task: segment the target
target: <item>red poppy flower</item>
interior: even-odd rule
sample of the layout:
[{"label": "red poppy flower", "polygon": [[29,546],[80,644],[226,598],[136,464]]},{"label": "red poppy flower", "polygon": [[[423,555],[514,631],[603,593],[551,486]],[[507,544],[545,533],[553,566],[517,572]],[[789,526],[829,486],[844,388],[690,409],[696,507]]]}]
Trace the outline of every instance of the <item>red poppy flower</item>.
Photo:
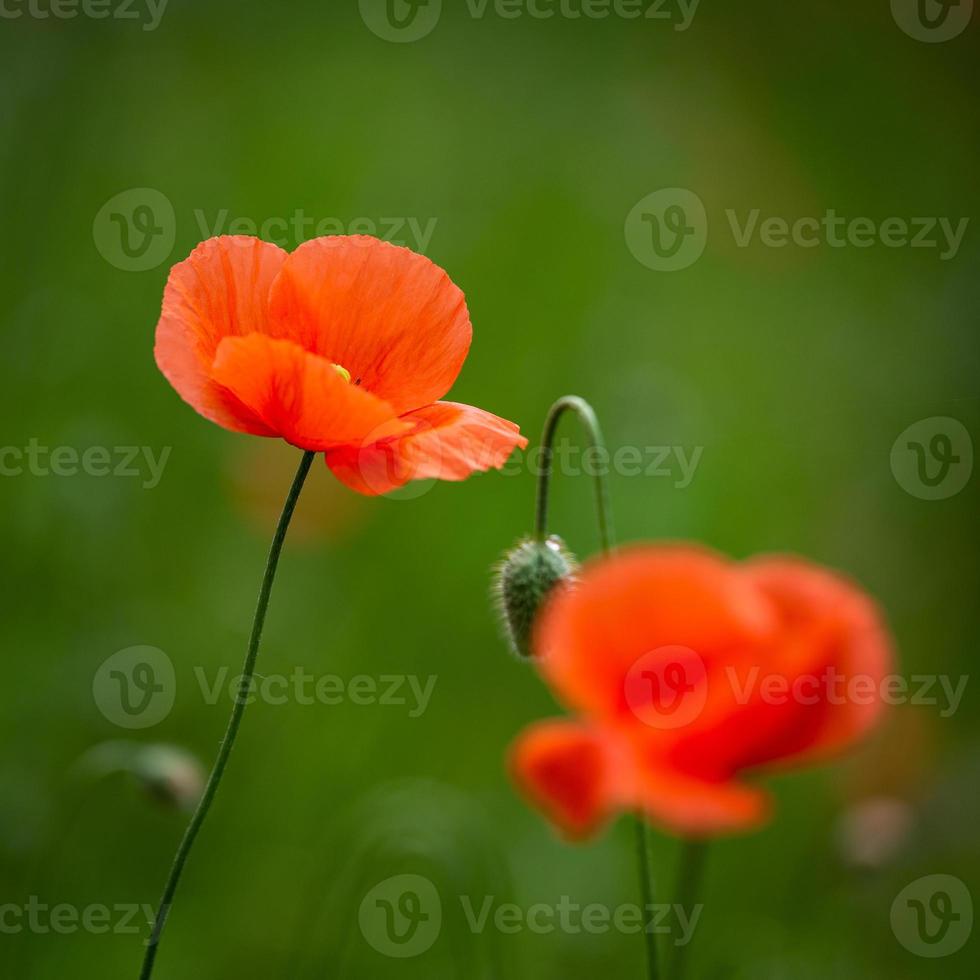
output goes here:
[{"label": "red poppy flower", "polygon": [[891,663],[890,643],[874,604],[854,586],[833,573],[794,558],[763,558],[740,564],[693,546],[640,546],[586,566],[575,586],[560,590],[546,605],[535,631],[541,673],[579,720],[546,721],[530,727],[513,747],[512,766],[516,780],[528,797],[571,839],[588,838],[619,810],[641,811],[651,821],[690,837],[758,827],[768,813],[766,792],[741,777],[763,766],[798,765],[825,757],[848,746],[874,724],[882,709],[881,685]]},{"label": "red poppy flower", "polygon": [[469,350],[472,330],[463,294],[443,270],[421,255],[365,236],[316,238],[290,253],[253,237],[225,236],[204,242],[170,272],[156,335],[155,361],[181,397],[203,416],[230,430],[283,439],[304,450],[323,451],[329,468],[347,485],[364,494],[383,493],[418,477],[461,480],[473,472],[501,466],[515,447],[527,445],[516,425],[474,407],[439,401],[453,385]]}]

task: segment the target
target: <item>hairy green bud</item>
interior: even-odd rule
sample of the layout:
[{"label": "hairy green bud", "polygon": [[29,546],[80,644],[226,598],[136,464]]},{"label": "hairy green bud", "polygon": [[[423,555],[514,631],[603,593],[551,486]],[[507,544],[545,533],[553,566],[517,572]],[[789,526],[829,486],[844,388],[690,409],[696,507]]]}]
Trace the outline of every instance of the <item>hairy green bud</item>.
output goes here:
[{"label": "hairy green bud", "polygon": [[540,608],[555,588],[574,579],[576,560],[567,550],[561,538],[552,535],[545,542],[530,538],[523,540],[507,553],[497,567],[494,583],[494,590],[497,606],[507,639],[514,653],[521,658],[531,658],[535,653],[532,647],[534,623]]},{"label": "hairy green bud", "polygon": [[76,775],[86,780],[98,780],[116,773],[125,773],[151,798],[166,806],[189,812],[194,810],[203,794],[206,784],[206,773],[198,759],[190,753],[175,746],[159,743],[148,744],[119,740],[98,743],[84,753],[75,766]]},{"label": "hairy green bud", "polygon": [[206,775],[196,757],[181,749],[167,745],[147,745],[135,756],[131,770],[144,791],[153,799],[163,805],[187,812],[194,811],[205,789]]}]

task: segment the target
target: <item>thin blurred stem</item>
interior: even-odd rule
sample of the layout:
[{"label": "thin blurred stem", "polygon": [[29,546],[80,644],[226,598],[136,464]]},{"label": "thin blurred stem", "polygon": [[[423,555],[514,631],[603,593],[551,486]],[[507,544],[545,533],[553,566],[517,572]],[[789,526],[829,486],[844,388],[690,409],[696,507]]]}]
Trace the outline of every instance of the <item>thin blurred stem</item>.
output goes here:
[{"label": "thin blurred stem", "polygon": [[[707,845],[704,841],[688,840],[684,842],[681,854],[676,889],[676,902],[687,914],[689,919],[693,921],[693,910],[698,897],[703,879],[707,850]],[[670,980],[682,980],[685,972],[687,944],[675,947]]]},{"label": "thin blurred stem", "polygon": [[643,910],[644,932],[647,954],[648,980],[659,980],[661,973],[657,937],[654,930],[653,907],[655,900],[652,863],[650,851],[650,830],[641,813],[635,817],[636,836],[641,889],[644,905]]},{"label": "thin blurred stem", "polygon": [[[553,466],[553,445],[559,422],[563,414],[570,411],[576,414],[587,431],[591,445],[597,456],[606,457],[604,440],[597,416],[591,405],[579,396],[565,396],[554,403],[547,417],[542,437],[542,457],[536,509],[535,536],[541,542],[547,537],[547,522],[550,488]],[[657,937],[652,927],[654,887],[650,845],[650,830],[641,814],[636,819],[637,858],[644,910],[644,933],[647,956],[647,980],[661,980]],[[601,459],[596,461],[594,480],[595,503],[601,550],[604,555],[609,555],[614,547],[614,533],[606,474]]]},{"label": "thin blurred stem", "polygon": [[[572,411],[576,413],[587,431],[592,448],[599,455],[605,455],[605,446],[597,416],[589,403],[577,396],[565,396],[554,403],[547,417],[541,441],[542,456],[536,509],[535,536],[542,541],[547,537],[547,519],[553,460],[553,445],[559,421],[565,412]],[[606,475],[601,464],[596,463],[594,480],[596,509],[601,548],[605,555],[613,549],[613,529]]]},{"label": "thin blurred stem", "polygon": [[239,687],[225,735],[221,743],[214,766],[201,799],[179,846],[157,910],[154,924],[139,976],[141,980],[147,980],[151,977],[162,933],[185,865],[193,845],[213,802],[233,748],[250,691],[267,609],[285,537],[299,497],[316,453],[305,451],[286,499],[270,549],[254,617]]}]

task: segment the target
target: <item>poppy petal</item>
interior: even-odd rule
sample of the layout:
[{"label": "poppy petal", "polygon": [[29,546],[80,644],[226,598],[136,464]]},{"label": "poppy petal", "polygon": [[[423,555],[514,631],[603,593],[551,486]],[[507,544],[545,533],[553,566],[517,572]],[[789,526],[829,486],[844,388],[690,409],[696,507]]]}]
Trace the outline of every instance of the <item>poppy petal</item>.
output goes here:
[{"label": "poppy petal", "polygon": [[[737,565],[703,548],[686,545],[657,545],[626,548],[614,557],[585,564],[574,588],[560,591],[546,604],[536,630],[540,670],[567,705],[605,722],[633,729],[658,706],[653,703],[658,694],[684,699],[669,708],[676,716],[647,728],[652,738],[665,744],[680,736],[688,723],[701,722],[723,707],[707,695],[718,690],[706,681],[739,649],[753,647],[772,636],[776,619],[771,604],[756,586],[739,574]],[[670,687],[676,673],[684,673],[675,689]],[[687,661],[679,670],[678,654],[686,655]],[[651,704],[639,703],[642,696]]]},{"label": "poppy petal", "polygon": [[755,830],[766,822],[770,812],[770,798],[764,790],[735,781],[710,782],[691,778],[670,769],[647,768],[643,770],[637,787],[635,806],[648,820],[684,837],[698,837]]},{"label": "poppy petal", "polygon": [[877,606],[864,592],[836,573],[796,558],[772,556],[753,560],[745,565],[745,574],[767,594],[779,612],[787,648],[803,649],[805,660],[797,667],[778,658],[769,668],[794,684],[788,708],[781,712],[781,725],[756,747],[749,764],[757,765],[775,761],[796,763],[828,756],[861,737],[878,721],[886,705],[881,689],[893,661],[891,641]]},{"label": "poppy petal", "polygon": [[463,480],[475,472],[502,466],[516,446],[525,446],[527,442],[515,424],[474,407],[448,402],[439,402],[400,417],[408,429],[402,434],[389,436],[385,433],[376,433],[375,438],[365,444],[344,446],[328,453],[326,459],[328,465],[339,479],[354,490],[369,495],[383,494],[418,479]]},{"label": "poppy petal", "polygon": [[631,809],[684,836],[706,836],[757,828],[767,817],[771,801],[763,791],[740,780],[741,773],[759,766],[817,760],[855,740],[877,721],[883,706],[883,685],[892,661],[890,642],[875,605],[864,593],[834,573],[794,558],[766,558],[739,565],[694,546],[655,546],[635,548],[584,567],[575,587],[559,593],[547,603],[538,625],[539,668],[559,695],[584,715],[584,727],[545,728],[517,771],[531,798],[570,834],[588,834],[611,808]]},{"label": "poppy petal", "polygon": [[607,731],[576,722],[559,720],[539,722],[524,731],[511,749],[510,762],[513,779],[527,799],[569,840],[580,841],[593,837],[619,810],[641,813],[649,822],[684,836],[694,837],[754,830],[766,822],[770,812],[770,798],[764,790],[736,781],[699,779],[643,758],[644,745]]},{"label": "poppy petal", "polygon": [[808,744],[817,734],[827,709],[827,701],[819,697],[809,699],[804,710],[802,702],[794,700],[800,678],[818,675],[825,665],[822,646],[811,636],[779,634],[768,644],[733,652],[726,663],[707,680],[713,696],[712,712],[702,712],[697,725],[688,726],[665,750],[660,761],[692,777],[713,781],[731,779],[742,770],[760,765],[789,753],[793,743]]},{"label": "poppy petal", "polygon": [[165,289],[161,316],[156,330],[155,359],[160,369],[181,397],[203,416],[228,429],[262,435],[272,435],[271,431],[256,415],[212,379],[210,372],[219,344],[225,338],[266,330],[267,324],[267,299],[271,283],[281,269],[287,254],[276,246],[251,237],[226,236],[208,240],[197,246],[188,258],[173,267]]},{"label": "poppy petal", "polygon": [[464,296],[444,271],[422,255],[366,236],[316,238],[301,245],[288,257],[270,292],[270,332],[345,368],[364,389],[392,405],[399,415],[431,403],[442,397],[453,385],[469,350],[472,330]]},{"label": "poppy petal", "polygon": [[308,352],[288,341],[273,339],[258,332],[244,337],[227,337],[219,344],[211,375],[215,382],[222,385],[254,413],[272,433],[303,449],[321,451],[350,442],[357,442],[372,432],[400,431],[408,426],[396,419],[390,405],[348,382],[331,362]]},{"label": "poppy petal", "polygon": [[522,733],[511,750],[510,763],[515,782],[529,800],[570,840],[582,840],[593,836],[612,816],[616,808],[615,787],[616,779],[607,746],[596,731],[585,726],[563,721],[544,721],[536,724]]}]

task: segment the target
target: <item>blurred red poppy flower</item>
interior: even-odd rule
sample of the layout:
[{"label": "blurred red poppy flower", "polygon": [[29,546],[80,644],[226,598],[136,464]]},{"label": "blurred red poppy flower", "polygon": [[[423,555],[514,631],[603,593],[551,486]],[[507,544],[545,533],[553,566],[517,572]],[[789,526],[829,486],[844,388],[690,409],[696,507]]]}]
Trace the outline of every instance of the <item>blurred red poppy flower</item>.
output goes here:
[{"label": "blurred red poppy flower", "polygon": [[580,719],[547,721],[532,726],[516,741],[511,760],[516,781],[530,800],[570,839],[588,838],[619,810],[633,810],[675,833],[696,837],[753,828],[763,823],[769,810],[766,792],[741,777],[761,767],[802,764],[824,758],[849,746],[876,722],[883,706],[882,687],[892,660],[890,642],[873,602],[837,574],[794,558],[766,557],[739,564],[695,546],[639,546],[586,566],[575,586],[558,591],[545,607],[535,630],[540,670],[556,694]]},{"label": "blurred red poppy flower", "polygon": [[328,465],[345,484],[364,494],[383,493],[418,478],[462,480],[473,472],[501,466],[515,447],[527,445],[515,424],[471,406],[439,401],[455,382],[470,347],[472,329],[463,293],[440,268],[421,255],[366,236],[330,237],[308,241],[289,254],[272,244],[251,237],[227,236],[205,241],[170,271],[154,347],[157,365],[182,398],[204,417],[230,430],[283,439],[304,450],[323,451]]}]

